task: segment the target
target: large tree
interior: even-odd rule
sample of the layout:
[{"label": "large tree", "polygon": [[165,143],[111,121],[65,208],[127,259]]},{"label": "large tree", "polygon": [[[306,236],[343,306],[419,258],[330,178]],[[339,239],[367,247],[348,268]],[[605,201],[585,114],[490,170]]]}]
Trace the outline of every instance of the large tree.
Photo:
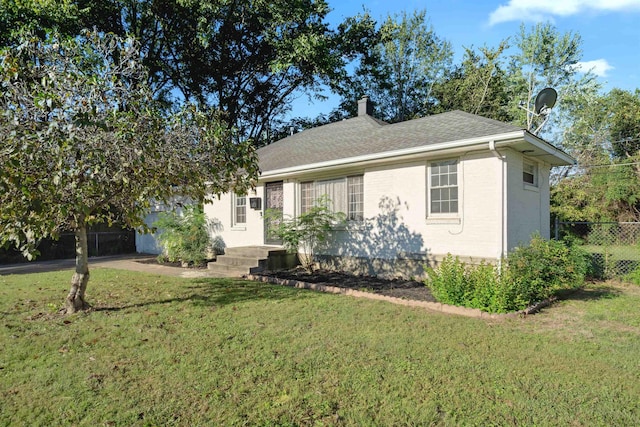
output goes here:
[{"label": "large tree", "polygon": [[546,117],[534,114],[536,96],[543,88],[552,87],[559,93],[558,104],[548,125],[540,131],[555,143],[562,143],[558,136],[567,124],[562,122],[562,106],[571,103],[571,99],[586,93],[593,93],[599,89],[592,73],[581,74],[576,66],[581,59],[581,35],[572,32],[560,33],[551,23],[540,23],[531,27],[521,26],[517,34],[503,41],[496,48],[484,47],[476,50],[467,47],[462,63],[454,68],[436,88],[434,96],[438,99],[435,111],[445,111],[457,109],[513,123],[534,131],[538,129]]},{"label": "large tree", "polygon": [[[531,113],[535,110],[534,102],[538,93],[546,87],[553,87],[559,94],[558,101],[562,101],[566,97],[572,96],[590,88],[594,85],[595,76],[591,73],[581,74],[577,68],[577,64],[582,58],[582,41],[579,34],[571,32],[560,33],[555,26],[548,22],[535,24],[531,29],[522,24],[514,42],[516,52],[509,57],[508,80],[509,109],[516,123],[535,131],[545,118]],[[523,105],[527,110],[522,109]]]},{"label": "large tree", "polygon": [[462,63],[448,71],[443,81],[437,83],[434,89],[434,97],[438,99],[433,112],[443,112],[457,109],[495,119],[509,122],[514,119],[508,110],[507,76],[502,64],[504,52],[509,46],[505,39],[497,48],[483,47],[477,50],[470,48],[466,48]]},{"label": "large tree", "polygon": [[[287,112],[294,96],[304,92],[312,96],[317,95],[322,84],[332,84],[341,74],[347,61],[356,57],[367,43],[366,36],[374,23],[366,16],[346,19],[337,29],[330,29],[325,17],[330,10],[325,0],[221,0],[207,1],[185,0],[126,0],[118,2],[123,31],[133,34],[142,44],[145,63],[151,71],[152,83],[156,90],[167,95],[178,92],[181,98],[203,105],[212,106],[224,112],[228,125],[237,129],[239,137],[256,139],[257,144],[263,144],[272,121]],[[103,18],[94,23],[100,28],[105,22]]]},{"label": "large tree", "polygon": [[0,132],[2,139],[0,150],[0,244],[15,243],[27,255],[34,255],[37,239],[57,235],[63,230],[72,230],[76,236],[76,269],[66,301],[66,313],[86,309],[85,292],[89,276],[87,252],[87,227],[95,223],[119,221],[130,227],[139,227],[152,201],[166,202],[178,194],[197,200],[232,189],[244,192],[258,175],[255,154],[250,144],[235,141],[216,113],[188,106],[172,115],[163,114],[145,83],[145,70],[135,41],[107,34],[85,32],[79,36],[68,38],[52,35],[43,40],[27,36],[13,48],[5,48],[0,55]]},{"label": "large tree", "polygon": [[552,188],[552,211],[562,219],[590,221],[636,221],[640,219],[640,124],[640,90],[634,92],[614,89],[607,93],[585,92],[569,98],[565,104],[566,120],[568,124],[563,134],[563,144],[578,160],[578,167],[566,171],[565,177]]},{"label": "large tree", "polygon": [[613,111],[611,115],[611,124],[610,128],[612,153],[614,157],[619,159],[632,158],[640,159],[640,89],[636,89],[634,92],[617,89],[611,90],[608,95]]},{"label": "large tree", "polygon": [[54,29],[66,33],[76,33],[81,29],[78,25],[80,14],[76,5],[70,0],[0,0],[0,46],[6,46],[16,41],[21,31],[27,30],[36,31],[42,35],[48,29]]},{"label": "large tree", "polygon": [[355,115],[356,101],[367,94],[375,104],[375,116],[389,122],[398,122],[428,115],[434,103],[433,87],[442,80],[451,63],[453,53],[449,42],[438,37],[427,18],[426,11],[422,10],[409,15],[406,11],[399,15],[388,16],[373,39],[374,43],[368,54],[364,55],[350,78],[345,78],[342,85],[336,88],[342,98],[341,108],[349,115]]},{"label": "large tree", "polygon": [[109,0],[97,2],[89,0],[65,0],[71,19],[64,19],[48,9],[44,10],[36,3],[0,0],[13,7],[0,3],[0,23],[4,15],[7,22],[23,26],[61,29],[70,35],[77,34],[78,28],[95,28],[104,32],[113,32],[121,36],[132,36],[139,42],[143,63],[149,69],[148,80],[156,98],[164,100],[169,105],[186,101],[224,111],[222,117],[229,126],[237,129],[238,138],[251,138],[264,145],[273,122],[287,112],[294,97],[303,93],[309,96],[320,96],[322,85],[333,85],[343,75],[345,64],[365,51],[375,24],[367,15],[345,19],[337,28],[331,28],[325,19],[330,9],[325,0]]}]

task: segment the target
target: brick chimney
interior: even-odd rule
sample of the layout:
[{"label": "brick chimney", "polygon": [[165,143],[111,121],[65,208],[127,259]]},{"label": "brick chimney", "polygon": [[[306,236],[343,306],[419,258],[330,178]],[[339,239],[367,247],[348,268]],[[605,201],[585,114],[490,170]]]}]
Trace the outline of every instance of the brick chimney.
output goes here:
[{"label": "brick chimney", "polygon": [[358,116],[363,116],[367,115],[371,116],[373,113],[373,106],[371,102],[367,96],[365,94],[358,102]]}]

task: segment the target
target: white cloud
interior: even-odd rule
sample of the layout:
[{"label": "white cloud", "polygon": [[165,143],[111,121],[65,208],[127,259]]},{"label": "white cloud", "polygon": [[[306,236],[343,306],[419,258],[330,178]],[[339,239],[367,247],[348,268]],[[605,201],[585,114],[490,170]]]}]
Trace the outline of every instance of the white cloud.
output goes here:
[{"label": "white cloud", "polygon": [[596,60],[588,61],[584,61],[576,63],[574,69],[580,72],[585,73],[590,71],[594,74],[600,77],[606,77],[607,72],[612,69],[615,69],[604,59],[598,59]]},{"label": "white cloud", "polygon": [[587,11],[605,12],[610,11],[640,10],[640,0],[509,0],[506,5],[501,5],[489,15],[489,25],[493,25],[498,23],[512,21],[542,21],[550,18],[554,16],[567,16],[576,14]]}]

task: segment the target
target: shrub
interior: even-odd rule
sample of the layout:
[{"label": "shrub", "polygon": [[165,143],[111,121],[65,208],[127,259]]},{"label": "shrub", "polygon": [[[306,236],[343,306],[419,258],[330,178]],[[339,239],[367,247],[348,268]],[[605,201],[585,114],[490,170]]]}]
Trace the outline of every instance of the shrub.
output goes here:
[{"label": "shrub", "polygon": [[638,266],[632,271],[623,277],[623,280],[630,283],[637,285],[640,285],[640,266]]},{"label": "shrub", "polygon": [[298,253],[301,264],[308,270],[312,270],[314,265],[316,252],[322,244],[326,242],[333,228],[338,224],[344,223],[346,216],[343,212],[333,212],[330,207],[331,203],[330,199],[325,195],[316,200],[313,207],[296,217],[282,219],[279,211],[267,211],[266,216],[275,226],[269,230],[271,236],[282,240],[284,248],[291,253]]},{"label": "shrub", "polygon": [[436,269],[427,269],[428,279],[426,283],[437,300],[442,303],[480,309],[489,312],[506,312],[520,307],[512,307],[513,292],[510,286],[511,282],[507,280],[503,280],[504,274],[498,267],[482,262],[478,265],[467,264],[448,254]]},{"label": "shrub", "polygon": [[449,254],[436,269],[427,269],[428,278],[426,284],[431,290],[435,298],[442,303],[464,306],[490,312],[504,312],[521,310],[534,303],[546,299],[561,290],[579,287],[583,283],[589,264],[589,253],[571,243],[546,240],[535,234],[528,246],[516,248],[502,264],[499,268],[483,262],[479,265],[467,265]]},{"label": "shrub", "polygon": [[500,292],[501,282],[499,272],[496,267],[483,261],[480,265],[474,266],[468,269],[467,275],[470,289],[468,306],[472,308],[477,308],[486,311],[501,311],[496,305],[496,299]]},{"label": "shrub", "polygon": [[467,298],[468,284],[469,286],[465,263],[461,262],[458,257],[454,257],[449,253],[436,269],[428,268],[427,273],[428,279],[427,284],[431,290],[435,298],[442,303],[454,305],[463,305]]},{"label": "shrub", "polygon": [[181,213],[176,211],[163,212],[158,215],[158,220],[152,225],[159,229],[158,241],[163,246],[163,254],[159,257],[160,261],[165,259],[171,262],[180,262],[195,265],[201,265],[206,261],[208,252],[211,248],[211,242],[208,230],[206,217],[201,207],[196,205],[191,205],[183,208]]},{"label": "shrub", "polygon": [[517,248],[508,256],[508,266],[512,279],[518,282],[519,292],[531,302],[548,298],[559,290],[576,288],[582,285],[590,264],[590,255],[583,249],[571,242],[563,241],[547,240],[538,235],[534,235],[529,245]]}]

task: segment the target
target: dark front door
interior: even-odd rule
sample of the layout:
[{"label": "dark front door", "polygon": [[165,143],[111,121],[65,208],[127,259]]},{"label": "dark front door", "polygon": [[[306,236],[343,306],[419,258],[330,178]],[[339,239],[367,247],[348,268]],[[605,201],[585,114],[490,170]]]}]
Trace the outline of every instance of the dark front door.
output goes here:
[{"label": "dark front door", "polygon": [[265,188],[265,210],[269,210],[279,212],[279,215],[269,216],[265,216],[265,244],[280,244],[283,242],[274,237],[270,236],[270,229],[277,225],[283,218],[283,181],[275,182],[266,183]]}]

